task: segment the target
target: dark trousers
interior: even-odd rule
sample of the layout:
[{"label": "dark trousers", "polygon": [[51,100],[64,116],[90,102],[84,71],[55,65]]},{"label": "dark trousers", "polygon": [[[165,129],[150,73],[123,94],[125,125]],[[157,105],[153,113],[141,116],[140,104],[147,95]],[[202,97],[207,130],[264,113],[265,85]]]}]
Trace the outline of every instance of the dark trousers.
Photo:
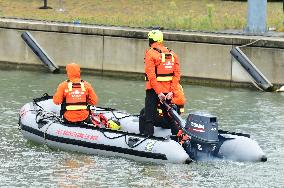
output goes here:
[{"label": "dark trousers", "polygon": [[93,124],[92,120],[91,119],[90,114],[85,120],[76,122],[71,122],[69,121],[63,116],[64,123],[69,124],[83,124],[84,123],[89,124]]},{"label": "dark trousers", "polygon": [[162,106],[163,113],[163,117],[159,116],[158,112],[157,111],[157,106],[159,102],[159,100],[158,96],[153,89],[148,89],[150,90],[146,90],[145,107],[145,108],[141,110],[139,120],[139,130],[141,134],[144,134],[149,136],[153,136],[154,132],[154,126],[156,126],[164,128],[170,128],[173,135],[176,135],[178,131],[178,128],[173,118],[169,116],[165,108]]}]

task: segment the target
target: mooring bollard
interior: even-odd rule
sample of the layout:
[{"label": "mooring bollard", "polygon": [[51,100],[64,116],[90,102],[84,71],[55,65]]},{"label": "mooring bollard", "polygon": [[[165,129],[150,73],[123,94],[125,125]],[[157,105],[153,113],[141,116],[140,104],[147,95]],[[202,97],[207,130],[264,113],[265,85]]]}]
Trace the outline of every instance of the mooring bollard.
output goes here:
[{"label": "mooring bollard", "polygon": [[47,0],[43,0],[44,2],[44,6],[38,8],[41,9],[52,9],[52,7],[49,7],[47,4]]}]

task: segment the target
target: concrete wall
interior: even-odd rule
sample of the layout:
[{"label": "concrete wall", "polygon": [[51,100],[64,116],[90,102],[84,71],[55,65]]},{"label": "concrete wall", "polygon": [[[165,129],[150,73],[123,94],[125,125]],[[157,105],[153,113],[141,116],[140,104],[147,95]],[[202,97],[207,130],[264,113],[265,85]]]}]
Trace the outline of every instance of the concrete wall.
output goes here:
[{"label": "concrete wall", "polygon": [[144,70],[144,65],[143,60],[144,56],[143,52],[145,51],[145,46],[147,46],[147,41],[142,39],[129,38],[117,37],[111,37],[108,36],[104,37],[104,47],[103,54],[104,58],[103,63],[103,69],[106,70],[114,71],[135,72],[142,73]]},{"label": "concrete wall", "polygon": [[[0,62],[7,62],[21,64],[26,64],[41,65],[41,63],[21,38],[21,34],[25,31],[29,31],[41,46],[54,61],[58,66],[64,66],[70,62],[76,62],[80,64],[82,68],[94,70],[115,72],[144,73],[144,65],[143,61],[145,49],[148,47],[147,34],[148,30],[131,28],[109,27],[52,23],[47,23],[36,21],[15,20],[7,19],[0,19]],[[272,83],[284,84],[284,39],[280,37],[264,37],[250,36],[188,32],[168,31],[164,31],[165,44],[177,53],[180,59],[182,75],[189,80],[202,80],[208,82],[224,81],[230,84],[234,82],[249,82],[249,79],[239,65],[231,58],[230,51],[232,47],[249,43],[255,40],[260,40],[250,46],[241,48],[243,51]]]}]

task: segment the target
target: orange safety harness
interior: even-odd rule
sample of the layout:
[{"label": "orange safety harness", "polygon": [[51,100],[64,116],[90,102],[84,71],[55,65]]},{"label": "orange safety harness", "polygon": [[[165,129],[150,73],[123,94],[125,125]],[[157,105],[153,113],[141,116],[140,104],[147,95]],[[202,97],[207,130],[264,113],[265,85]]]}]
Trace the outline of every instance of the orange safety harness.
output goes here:
[{"label": "orange safety harness", "polygon": [[78,83],[73,83],[67,79],[68,85],[67,89],[65,89],[66,96],[65,99],[66,110],[86,110],[87,108],[87,95],[86,90],[84,85],[84,81],[82,80]]},{"label": "orange safety harness", "polygon": [[[155,72],[157,81],[170,81],[173,79],[174,73],[174,63],[175,61],[173,53],[168,49],[169,52],[162,52],[160,49],[156,48],[150,48],[152,49],[159,52],[161,55],[161,61],[155,68]],[[147,75],[145,73],[145,80],[148,81]]]}]

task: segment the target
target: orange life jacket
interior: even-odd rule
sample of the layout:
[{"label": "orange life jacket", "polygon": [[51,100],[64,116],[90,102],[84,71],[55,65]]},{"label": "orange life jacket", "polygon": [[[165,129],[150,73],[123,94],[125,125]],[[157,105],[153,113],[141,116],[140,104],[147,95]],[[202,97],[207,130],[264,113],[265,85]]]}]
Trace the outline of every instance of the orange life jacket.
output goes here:
[{"label": "orange life jacket", "polygon": [[[162,52],[160,49],[156,48],[151,48],[154,50],[158,51],[161,55],[160,59],[161,61],[155,68],[155,70],[157,81],[170,81],[173,79],[174,73],[174,63],[175,61],[173,53],[171,53],[171,50],[168,50],[168,52]],[[145,73],[145,80],[148,81],[147,76]]]},{"label": "orange life jacket", "polygon": [[68,87],[69,88],[65,89],[65,93],[66,99],[65,97],[66,106],[66,110],[83,110],[87,109],[87,97],[86,90],[84,84],[84,83],[81,79],[81,82],[77,83],[73,83],[69,81],[67,81],[68,83]]}]

